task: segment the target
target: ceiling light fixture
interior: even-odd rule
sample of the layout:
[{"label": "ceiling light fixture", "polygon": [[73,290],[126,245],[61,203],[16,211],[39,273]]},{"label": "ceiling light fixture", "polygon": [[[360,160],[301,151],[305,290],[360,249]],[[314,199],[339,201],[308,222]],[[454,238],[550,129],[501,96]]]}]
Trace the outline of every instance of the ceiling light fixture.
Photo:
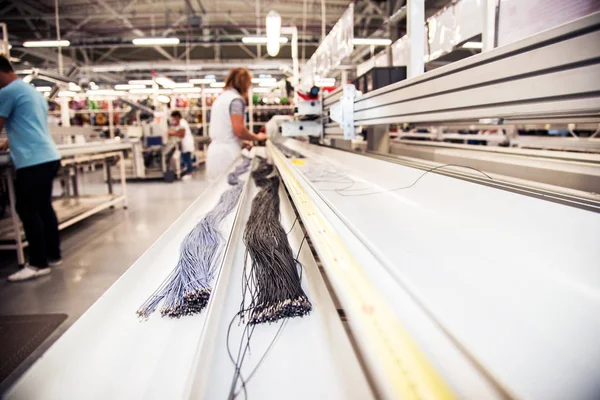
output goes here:
[{"label": "ceiling light fixture", "polygon": [[128,81],[128,84],[131,85],[151,85],[155,82],[154,81],[150,79],[151,80],[132,80]]},{"label": "ceiling light fixture", "polygon": [[193,83],[185,82],[187,83],[175,83],[170,87],[175,88],[193,88]]},{"label": "ceiling light fixture", "polygon": [[113,90],[109,89],[98,89],[96,90],[87,90],[86,94],[91,95],[121,95],[125,93],[124,91]]},{"label": "ceiling light fixture", "polygon": [[201,92],[201,88],[195,87],[180,87],[182,88],[177,88],[173,89],[173,93],[199,93]]},{"label": "ceiling light fixture", "polygon": [[38,86],[36,87],[35,87],[37,91],[42,92],[49,92],[53,89],[49,86]]},{"label": "ceiling light fixture", "polygon": [[180,38],[154,37],[150,37],[148,38],[136,38],[132,40],[132,44],[139,46],[147,46],[168,45],[176,45],[180,43]]},{"label": "ceiling light fixture", "polygon": [[139,89],[143,89],[147,86],[140,84],[118,84],[113,87],[117,90],[122,90]]},{"label": "ceiling light fixture", "polygon": [[270,78],[252,78],[252,83],[258,83],[273,82],[277,82],[277,80],[276,78],[272,78],[268,77]]},{"label": "ceiling light fixture", "polygon": [[225,87],[225,82],[214,82],[210,84],[210,87],[215,88],[221,88]]},{"label": "ceiling light fixture", "polygon": [[82,90],[80,86],[72,82],[69,82],[68,85],[68,89],[71,91],[80,91]]},{"label": "ceiling light fixture", "polygon": [[216,79],[214,78],[198,78],[196,79],[191,79],[190,78],[189,83],[194,84],[210,84],[216,82]]},{"label": "ceiling light fixture", "polygon": [[166,88],[174,87],[172,86],[176,84],[175,83],[172,79],[166,77],[157,77],[155,80],[157,83]]},{"label": "ceiling light fixture", "polygon": [[[245,44],[267,44],[267,37],[259,36],[248,36],[242,38],[242,42]],[[288,42],[288,38],[286,37],[281,37],[280,36],[279,41],[280,44],[284,44]]]},{"label": "ceiling light fixture", "polygon": [[279,52],[280,48],[281,26],[281,16],[275,10],[270,10],[266,17],[266,25],[267,47],[267,52],[271,57],[275,57]]},{"label": "ceiling light fixture", "polygon": [[483,43],[481,42],[467,42],[463,44],[462,47],[468,49],[482,49],[483,47]]},{"label": "ceiling light fixture", "polygon": [[22,44],[24,45],[22,46],[31,48],[38,47],[66,47],[70,46],[70,41],[66,40],[47,40],[45,41],[27,41]]},{"label": "ceiling light fixture", "polygon": [[353,45],[375,45],[386,46],[391,45],[392,42],[391,39],[377,38],[353,38],[352,41]]},{"label": "ceiling light fixture", "polygon": [[[131,94],[153,94],[155,93],[153,88],[146,88],[144,89],[133,89],[129,90],[130,95]],[[158,89],[156,94],[169,94],[173,93],[173,90],[169,89]]]},{"label": "ceiling light fixture", "polygon": [[125,66],[115,65],[108,65],[104,66],[92,66],[91,70],[94,72],[120,72],[125,71]]}]

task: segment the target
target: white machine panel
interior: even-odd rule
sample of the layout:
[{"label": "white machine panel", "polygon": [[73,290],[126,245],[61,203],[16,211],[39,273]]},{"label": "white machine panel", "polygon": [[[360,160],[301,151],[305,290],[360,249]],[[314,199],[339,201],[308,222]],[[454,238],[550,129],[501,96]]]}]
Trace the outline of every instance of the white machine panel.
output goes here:
[{"label": "white machine panel", "polygon": [[321,114],[322,107],[321,105],[321,101],[317,100],[302,100],[297,103],[295,110],[295,114],[300,116],[311,115],[317,115]]},{"label": "white machine panel", "polygon": [[281,127],[282,129],[281,133],[284,136],[292,137],[297,136],[321,136],[323,128],[322,124],[318,121],[288,121],[283,123]]}]

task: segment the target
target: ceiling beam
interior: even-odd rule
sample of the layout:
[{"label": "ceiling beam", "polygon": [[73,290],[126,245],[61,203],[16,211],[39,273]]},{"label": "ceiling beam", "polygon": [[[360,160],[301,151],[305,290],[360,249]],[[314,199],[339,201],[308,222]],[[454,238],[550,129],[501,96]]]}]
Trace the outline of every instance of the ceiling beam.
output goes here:
[{"label": "ceiling beam", "polygon": [[88,17],[81,21],[74,27],[63,35],[63,38],[67,38],[74,34],[79,32],[79,29],[83,27],[86,24],[93,19],[93,15],[88,16]]},{"label": "ceiling beam", "polygon": [[177,59],[170,55],[167,51],[162,48],[158,46],[154,46],[153,49],[157,52],[163,56],[167,59],[171,61],[176,61]]},{"label": "ceiling beam", "polygon": [[117,48],[118,47],[113,47],[108,50],[100,57],[96,60],[93,62],[98,63],[104,60],[110,56]]},{"label": "ceiling beam", "polygon": [[187,16],[185,15],[183,15],[179,17],[170,27],[163,31],[162,36],[166,36],[168,35],[175,30],[175,28],[179,26],[182,22],[187,21]]},{"label": "ceiling beam", "polygon": [[[128,18],[121,15],[104,0],[95,0],[116,18],[120,20],[124,25],[131,30],[133,34],[139,37],[143,37],[144,33],[140,30],[135,28]],[[153,46],[156,52],[162,55],[166,58],[171,61],[177,60],[162,48],[158,46]]]},{"label": "ceiling beam", "polygon": [[17,2],[16,6],[18,13],[22,16],[25,21],[27,25],[32,31],[36,37],[37,38],[41,40],[42,36],[38,29],[32,22],[30,17],[25,13],[21,4]]},{"label": "ceiling beam", "polygon": [[206,14],[207,13],[206,9],[201,0],[196,0],[196,2],[200,8],[200,9],[202,12],[202,14]]}]

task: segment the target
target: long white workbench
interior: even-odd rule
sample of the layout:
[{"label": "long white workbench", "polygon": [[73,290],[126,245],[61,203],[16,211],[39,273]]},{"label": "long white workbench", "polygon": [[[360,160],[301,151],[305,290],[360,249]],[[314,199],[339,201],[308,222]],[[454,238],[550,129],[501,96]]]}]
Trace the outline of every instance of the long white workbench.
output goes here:
[{"label": "long white workbench", "polygon": [[[121,204],[125,209],[127,205],[126,178],[123,160],[126,152],[131,151],[131,144],[112,141],[74,145],[59,145],[58,148],[61,155],[61,166],[64,177],[64,185],[65,197],[53,201],[59,224],[61,230],[103,210]],[[28,244],[23,235],[20,222],[15,208],[14,173],[9,152],[2,152],[0,156],[0,168],[3,168],[8,191],[10,214],[10,222],[0,226],[0,238],[8,242],[0,244],[0,250],[16,250],[19,264],[24,264],[25,260],[23,249]],[[78,185],[78,166],[86,164],[103,162],[108,191],[107,195],[99,196],[80,196]],[[121,193],[116,195],[113,191],[113,185],[109,160],[117,158],[120,174]],[[63,172],[67,170],[68,174]]]}]

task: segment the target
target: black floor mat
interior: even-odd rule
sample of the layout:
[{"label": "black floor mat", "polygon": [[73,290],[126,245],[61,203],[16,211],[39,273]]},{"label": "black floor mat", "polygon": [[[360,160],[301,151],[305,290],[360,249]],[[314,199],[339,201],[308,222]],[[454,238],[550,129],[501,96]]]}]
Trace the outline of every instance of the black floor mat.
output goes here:
[{"label": "black floor mat", "polygon": [[67,318],[67,314],[35,314],[33,315],[0,315],[0,382],[10,375],[62,322]]}]

